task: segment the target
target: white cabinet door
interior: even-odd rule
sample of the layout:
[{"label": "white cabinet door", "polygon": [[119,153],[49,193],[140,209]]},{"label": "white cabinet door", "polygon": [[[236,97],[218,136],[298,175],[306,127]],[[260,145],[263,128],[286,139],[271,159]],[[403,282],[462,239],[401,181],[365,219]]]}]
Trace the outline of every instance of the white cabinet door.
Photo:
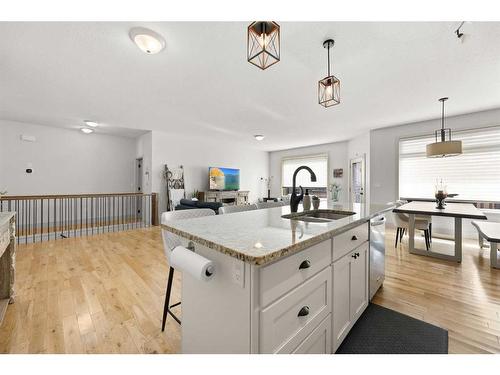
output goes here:
[{"label": "white cabinet door", "polygon": [[354,324],[364,311],[368,303],[368,277],[369,273],[368,264],[369,259],[368,256],[369,243],[367,242],[333,263],[333,351],[336,351]]},{"label": "white cabinet door", "polygon": [[351,275],[350,267],[351,259],[351,255],[349,254],[336,261],[333,265],[333,341],[334,351],[336,350],[344,338],[346,336],[351,325],[350,301],[351,295],[350,291]]},{"label": "white cabinet door", "polygon": [[366,244],[353,251],[350,258],[351,263],[350,282],[350,309],[351,321],[355,322],[362,313],[366,307],[368,302],[368,244]]}]

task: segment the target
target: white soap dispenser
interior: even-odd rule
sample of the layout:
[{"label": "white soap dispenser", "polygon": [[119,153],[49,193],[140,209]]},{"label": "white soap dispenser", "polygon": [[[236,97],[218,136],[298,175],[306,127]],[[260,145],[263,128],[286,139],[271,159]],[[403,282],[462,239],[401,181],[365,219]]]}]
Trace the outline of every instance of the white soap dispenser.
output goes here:
[{"label": "white soap dispenser", "polygon": [[303,210],[306,211],[310,210],[311,206],[311,197],[309,194],[309,192],[307,188],[304,196],[303,199]]}]

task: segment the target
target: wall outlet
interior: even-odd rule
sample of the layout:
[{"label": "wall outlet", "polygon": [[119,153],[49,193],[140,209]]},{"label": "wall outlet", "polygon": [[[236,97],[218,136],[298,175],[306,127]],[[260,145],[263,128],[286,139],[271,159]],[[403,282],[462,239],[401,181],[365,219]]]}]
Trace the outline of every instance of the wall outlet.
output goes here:
[{"label": "wall outlet", "polygon": [[244,288],[244,280],[245,276],[244,273],[245,267],[244,262],[238,260],[234,260],[233,263],[233,273],[232,271],[233,277],[233,281],[237,284],[242,288]]}]

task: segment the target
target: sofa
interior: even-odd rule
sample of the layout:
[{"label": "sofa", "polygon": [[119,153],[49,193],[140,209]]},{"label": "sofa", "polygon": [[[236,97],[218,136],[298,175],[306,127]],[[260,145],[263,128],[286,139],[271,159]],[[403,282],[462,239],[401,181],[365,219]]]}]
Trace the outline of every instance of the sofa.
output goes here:
[{"label": "sofa", "polygon": [[187,199],[181,199],[178,205],[175,206],[175,210],[197,209],[204,208],[208,208],[213,210],[217,214],[218,214],[218,210],[221,206],[222,208],[222,203],[218,202],[212,202],[198,201]]}]

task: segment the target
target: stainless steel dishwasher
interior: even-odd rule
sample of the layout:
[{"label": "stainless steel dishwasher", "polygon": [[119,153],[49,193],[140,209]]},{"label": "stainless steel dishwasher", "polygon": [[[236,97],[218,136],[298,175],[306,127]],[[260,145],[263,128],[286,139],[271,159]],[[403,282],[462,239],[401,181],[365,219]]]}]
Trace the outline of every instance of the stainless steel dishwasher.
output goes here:
[{"label": "stainless steel dishwasher", "polygon": [[385,226],[386,220],[385,216],[381,215],[370,220],[370,279],[369,281],[370,301],[377,291],[383,284],[385,276]]}]

